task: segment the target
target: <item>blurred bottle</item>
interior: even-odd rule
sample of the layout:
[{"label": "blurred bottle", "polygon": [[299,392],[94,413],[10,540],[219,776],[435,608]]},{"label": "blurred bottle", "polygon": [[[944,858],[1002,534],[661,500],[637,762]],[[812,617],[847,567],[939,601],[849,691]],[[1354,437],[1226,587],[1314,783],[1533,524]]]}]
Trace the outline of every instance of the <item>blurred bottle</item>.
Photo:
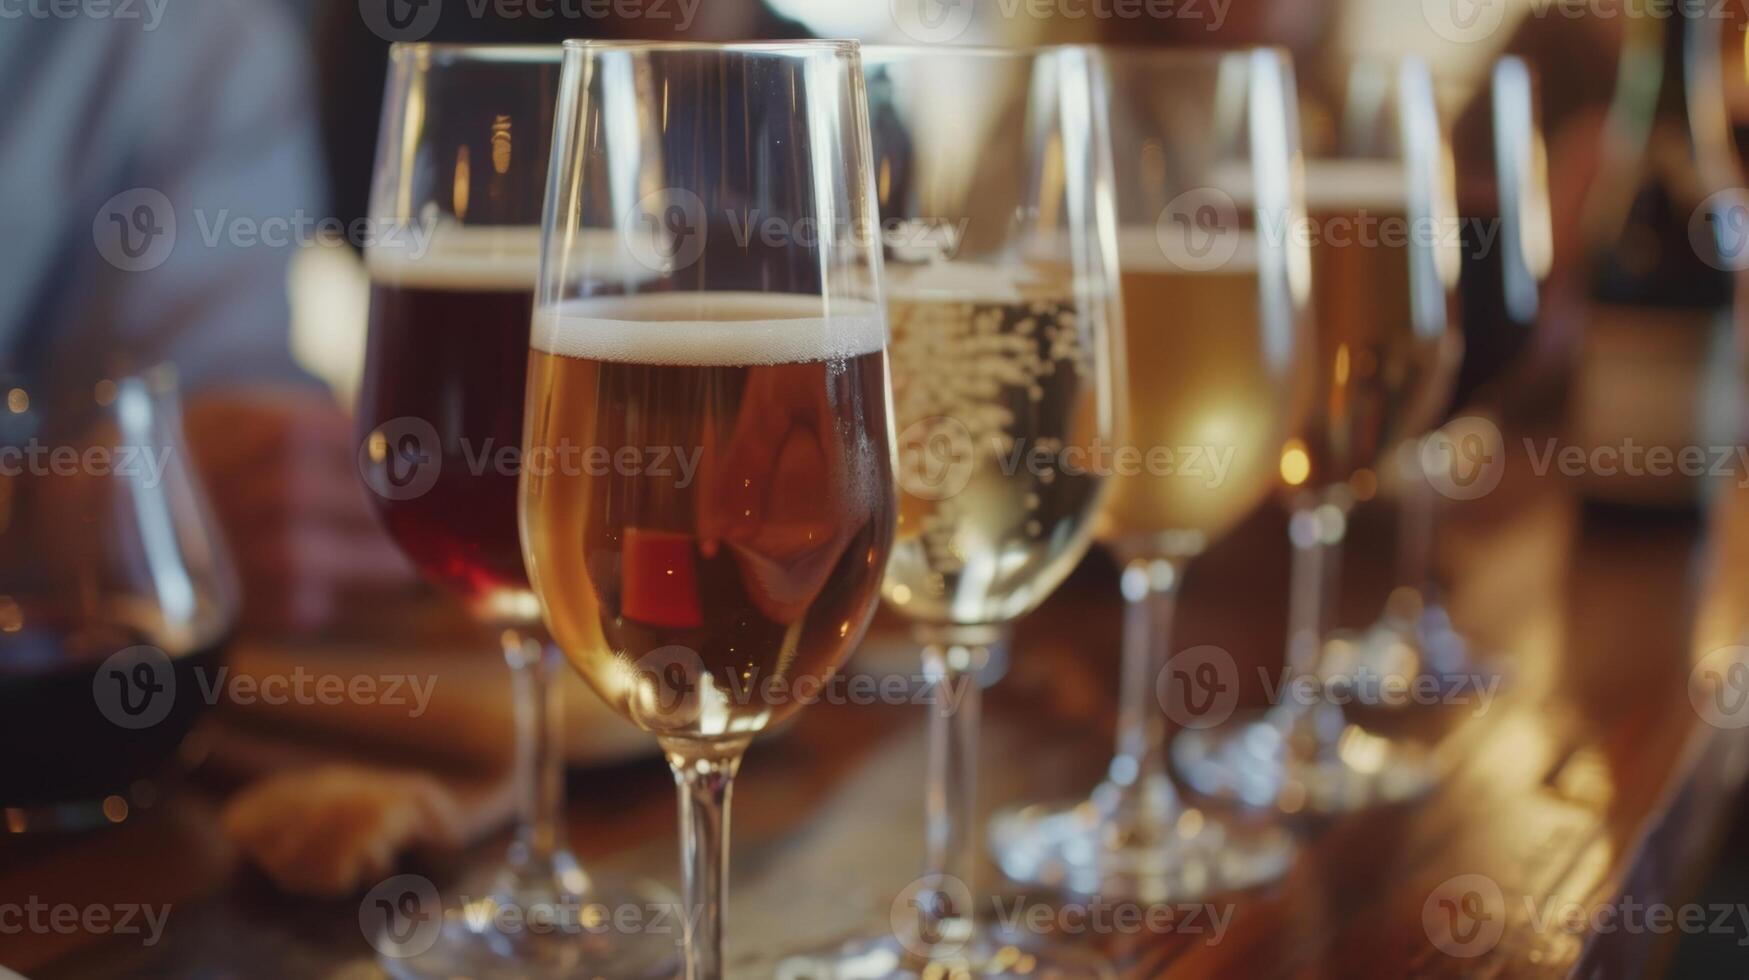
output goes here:
[{"label": "blurred bottle", "polygon": [[1570,407],[1570,442],[1585,453],[1581,460],[1554,458],[1549,464],[1577,474],[1584,497],[1597,503],[1686,510],[1698,506],[1717,454],[1710,449],[1736,444],[1736,377],[1729,328],[1732,281],[1713,235],[1716,223],[1708,216],[1721,172],[1712,146],[1696,139],[1690,104],[1720,97],[1694,88],[1690,45],[1705,3],[1681,0],[1666,11],[1628,13],[1623,50],[1606,134],[1605,159],[1585,216],[1590,267],[1589,304]]}]

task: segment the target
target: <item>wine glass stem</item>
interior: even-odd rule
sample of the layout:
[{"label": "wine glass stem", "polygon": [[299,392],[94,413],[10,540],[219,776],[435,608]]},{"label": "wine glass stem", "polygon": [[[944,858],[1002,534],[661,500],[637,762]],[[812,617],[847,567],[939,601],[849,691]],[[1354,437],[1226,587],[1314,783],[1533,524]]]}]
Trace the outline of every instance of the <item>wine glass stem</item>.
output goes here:
[{"label": "wine glass stem", "polygon": [[720,980],[724,976],[723,929],[728,873],[728,834],[732,786],[747,743],[724,746],[715,745],[702,749],[697,743],[663,739],[663,745],[678,788],[684,907],[682,918],[685,931],[685,980]]},{"label": "wine glass stem", "polygon": [[1400,452],[1404,490],[1399,517],[1399,586],[1413,590],[1427,602],[1433,600],[1432,552],[1439,500],[1423,466],[1421,448],[1426,437],[1405,442]]},{"label": "wine glass stem", "polygon": [[517,827],[510,860],[521,871],[546,874],[561,851],[563,798],[562,721],[562,691],[556,674],[561,656],[556,647],[507,627],[501,633],[504,655],[512,671],[513,713],[516,727],[515,766]]},{"label": "wine glass stem", "polygon": [[1108,812],[1132,828],[1164,826],[1180,807],[1167,772],[1167,722],[1158,693],[1158,683],[1169,663],[1171,633],[1184,564],[1182,560],[1160,558],[1136,559],[1126,563],[1120,581],[1125,603],[1116,751],[1106,780],[1116,793]]},{"label": "wine glass stem", "polygon": [[1003,631],[985,627],[919,628],[925,679],[931,695],[929,720],[925,831],[925,876],[942,876],[944,887],[956,879],[964,888],[943,887],[918,907],[933,921],[925,935],[968,935],[975,927],[975,909],[957,907],[952,895],[972,894],[976,863],[981,852],[976,807],[981,701],[980,673],[989,660],[991,647],[1003,639]]},{"label": "wine glass stem", "polygon": [[1290,518],[1289,535],[1293,550],[1290,586],[1287,662],[1289,676],[1281,687],[1283,691],[1306,689],[1315,692],[1313,704],[1288,703],[1277,717],[1286,723],[1297,745],[1322,749],[1330,730],[1331,715],[1341,708],[1322,697],[1322,683],[1302,685],[1293,682],[1299,678],[1318,678],[1324,654],[1324,641],[1333,619],[1340,574],[1341,547],[1346,533],[1346,508],[1332,501],[1329,494],[1298,508]]}]

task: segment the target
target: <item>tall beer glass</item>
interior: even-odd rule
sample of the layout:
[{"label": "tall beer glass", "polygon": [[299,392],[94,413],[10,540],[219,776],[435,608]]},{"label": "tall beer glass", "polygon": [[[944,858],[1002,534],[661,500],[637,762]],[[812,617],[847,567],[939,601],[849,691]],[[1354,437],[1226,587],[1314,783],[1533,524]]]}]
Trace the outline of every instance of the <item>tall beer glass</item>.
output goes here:
[{"label": "tall beer glass", "polygon": [[875,609],[896,516],[880,253],[869,245],[876,218],[860,60],[854,41],[755,44],[567,43],[543,234],[543,255],[528,371],[528,418],[521,492],[523,547],[546,621],[573,665],[612,708],[659,739],[680,790],[688,980],[716,980],[724,975],[722,936],[730,788],[749,741],[811,700],[861,638]]},{"label": "tall beer glass", "polygon": [[[1249,828],[1183,802],[1166,769],[1168,725],[1200,725],[1213,716],[1185,710],[1198,702],[1177,688],[1198,680],[1170,644],[1173,612],[1185,573],[1193,559],[1269,498],[1279,485],[1279,456],[1309,408],[1313,359],[1307,255],[1298,231],[1303,218],[1293,68],[1281,52],[1170,52],[1134,49],[1105,51],[1110,88],[1127,385],[1119,413],[1120,445],[1131,452],[1099,519],[1099,539],[1121,563],[1125,619],[1117,747],[1105,779],[1087,800],[1004,812],[992,825],[993,851],[1011,879],[1142,901],[1187,901],[1260,883],[1285,873],[1293,852],[1291,836],[1278,827]],[[1194,667],[1228,669],[1233,661],[1211,651]]]},{"label": "tall beer glass", "polygon": [[1318,683],[1334,604],[1340,553],[1352,504],[1377,488],[1377,470],[1404,438],[1428,430],[1446,403],[1461,347],[1455,304],[1460,262],[1449,144],[1440,125],[1431,77],[1421,60],[1357,61],[1337,84],[1330,104],[1343,107],[1330,126],[1331,143],[1314,145],[1306,165],[1306,194],[1317,344],[1316,401],[1307,423],[1281,454],[1280,465],[1292,511],[1289,532],[1294,551],[1289,616],[1286,697],[1261,719],[1235,719],[1222,726],[1186,730],[1174,741],[1174,758],[1187,781],[1201,792],[1292,813],[1338,813],[1411,798],[1431,788],[1441,767],[1436,753],[1417,743],[1388,738],[1352,723]]},{"label": "tall beer glass", "polygon": [[396,976],[642,974],[678,953],[671,937],[588,928],[583,909],[645,908],[673,898],[653,883],[605,879],[585,873],[563,843],[559,690],[552,672],[558,657],[540,631],[538,606],[525,574],[517,526],[517,468],[503,453],[520,445],[530,316],[538,267],[539,227],[561,54],[553,47],[395,45],[391,50],[365,257],[371,281],[367,358],[357,416],[361,470],[383,525],[418,568],[497,632],[513,675],[518,829],[506,865],[458,892],[530,915],[554,914],[558,929],[498,929],[498,917],[448,908],[439,940],[428,948],[380,940],[383,966]]},{"label": "tall beer glass", "polygon": [[865,50],[888,279],[895,410],[901,466],[898,540],[883,585],[887,604],[912,622],[931,696],[924,871],[895,905],[910,917],[897,932],[784,964],[783,977],[961,976],[1102,977],[1106,966],[1092,955],[978,927],[973,870],[981,859],[976,806],[979,675],[1014,621],[1038,607],[1086,553],[1107,477],[1098,452],[1111,446],[1114,329],[1118,326],[1109,171],[1095,71],[1088,49],[996,50],[938,47]]}]

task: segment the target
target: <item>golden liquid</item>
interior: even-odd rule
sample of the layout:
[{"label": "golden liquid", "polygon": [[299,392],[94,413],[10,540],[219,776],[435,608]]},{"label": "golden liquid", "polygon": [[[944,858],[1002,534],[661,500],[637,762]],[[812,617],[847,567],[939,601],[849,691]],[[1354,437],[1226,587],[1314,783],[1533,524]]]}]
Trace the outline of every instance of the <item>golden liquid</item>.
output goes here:
[{"label": "golden liquid", "polygon": [[1079,321],[1074,301],[1057,298],[1002,298],[908,297],[902,294],[889,299],[894,398],[901,466],[899,535],[882,590],[889,603],[914,621],[939,624],[977,624],[1007,622],[1032,610],[1062,581],[1084,552],[1104,480],[1063,450],[1070,447],[1091,448],[1098,440],[1098,408],[1092,333]]},{"label": "golden liquid", "polygon": [[[644,729],[670,737],[707,740],[745,737],[783,719],[814,697],[861,637],[871,616],[893,536],[893,479],[883,351],[789,363],[695,365],[632,363],[551,353],[536,347],[529,365],[530,412],[523,480],[523,538],[529,569],[553,636],[592,687],[617,711]],[[639,464],[587,467],[560,463],[567,447],[596,447]],[[650,447],[675,447],[696,454],[697,469],[689,481],[674,460],[659,474]]]},{"label": "golden liquid", "polygon": [[1098,538],[1127,556],[1190,555],[1218,539],[1260,504],[1279,482],[1279,456],[1294,428],[1292,324],[1275,325],[1272,339],[1262,323],[1256,265],[1233,260],[1207,273],[1182,271],[1126,259],[1121,282],[1125,313],[1126,404],[1122,407],[1121,442],[1144,454],[1142,472],[1120,472],[1100,517]]},{"label": "golden liquid", "polygon": [[[1391,221],[1399,228],[1409,227],[1401,210],[1347,208],[1312,211],[1314,233],[1311,248],[1317,356],[1317,400],[1311,417],[1282,467],[1294,486],[1325,487],[1340,484],[1375,466],[1400,440],[1418,434],[1431,424],[1451,381],[1456,352],[1444,285],[1432,279],[1414,283],[1411,249],[1428,247],[1398,238],[1361,241],[1333,229],[1376,227]],[[1418,319],[1411,300],[1418,294],[1435,298],[1435,312]]]}]

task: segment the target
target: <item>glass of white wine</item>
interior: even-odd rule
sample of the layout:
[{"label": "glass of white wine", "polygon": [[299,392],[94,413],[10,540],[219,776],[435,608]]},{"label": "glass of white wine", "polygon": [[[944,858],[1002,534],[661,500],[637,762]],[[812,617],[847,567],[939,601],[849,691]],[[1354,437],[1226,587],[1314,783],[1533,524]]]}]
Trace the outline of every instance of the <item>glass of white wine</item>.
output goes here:
[{"label": "glass of white wine", "polygon": [[1382,735],[1352,722],[1322,684],[1341,550],[1352,505],[1376,490],[1379,470],[1402,440],[1430,428],[1448,399],[1462,345],[1456,308],[1460,255],[1449,140],[1440,123],[1431,75],[1422,60],[1409,58],[1354,61],[1323,104],[1342,107],[1321,130],[1328,138],[1309,147],[1305,177],[1316,346],[1314,411],[1279,457],[1289,505],[1293,559],[1286,678],[1276,687],[1286,695],[1260,718],[1235,718],[1221,726],[1183,731],[1174,742],[1173,758],[1186,781],[1201,793],[1289,813],[1340,813],[1416,797],[1433,787],[1443,767],[1437,749],[1421,742]]},{"label": "glass of white wine", "polygon": [[[1500,674],[1500,668],[1476,652],[1470,638],[1454,624],[1433,568],[1435,533],[1444,500],[1473,500],[1491,492],[1503,476],[1505,449],[1500,431],[1506,409],[1524,399],[1525,369],[1531,362],[1553,262],[1552,217],[1536,76],[1526,61],[1512,55],[1495,61],[1481,78],[1439,78],[1442,105],[1452,134],[1458,206],[1463,220],[1461,297],[1464,349],[1454,391],[1434,433],[1417,433],[1399,447],[1397,459],[1402,478],[1399,524],[1399,579],[1375,625],[1329,650],[1327,671],[1335,678],[1398,678],[1407,683],[1426,679],[1474,681]],[[1384,707],[1411,707],[1419,703],[1410,699],[1378,699]]]},{"label": "glass of white wine", "polygon": [[924,872],[894,904],[894,933],[784,962],[784,978],[962,977],[1105,977],[1110,969],[1092,954],[979,925],[973,868],[982,860],[975,800],[980,674],[1016,620],[1038,607],[1085,555],[1107,481],[1095,455],[1112,437],[1113,329],[1118,325],[1109,170],[1093,53],[1087,48],[989,49],[936,47],[864,49],[886,261],[900,488],[899,533],[882,588],[888,606],[910,620],[923,653],[923,675],[931,692]]},{"label": "glass of white wine", "polygon": [[[1167,771],[1168,724],[1196,725],[1213,716],[1188,710],[1171,645],[1173,612],[1188,565],[1272,495],[1279,483],[1279,457],[1309,407],[1313,348],[1306,252],[1295,232],[1302,218],[1293,71],[1286,54],[1275,51],[1184,52],[1134,49],[1104,51],[1109,88],[1124,325],[1125,398],[1118,410],[1119,441],[1136,465],[1117,476],[1098,521],[1098,538],[1119,561],[1126,609],[1117,747],[1106,778],[1086,800],[1008,810],[991,824],[993,852],[1011,879],[1141,901],[1184,901],[1265,882],[1286,872],[1295,851],[1291,835],[1279,827],[1249,827],[1184,802]],[[1223,651],[1199,665],[1232,673]]]},{"label": "glass of white wine", "polygon": [[532,582],[553,637],[590,686],[618,713],[658,738],[680,789],[686,980],[721,980],[730,790],[750,740],[816,696],[868,627],[894,535],[896,505],[880,255],[867,233],[876,221],[861,67],[855,41],[734,44],[568,42],[565,46],[530,348],[521,496],[522,541]]}]

